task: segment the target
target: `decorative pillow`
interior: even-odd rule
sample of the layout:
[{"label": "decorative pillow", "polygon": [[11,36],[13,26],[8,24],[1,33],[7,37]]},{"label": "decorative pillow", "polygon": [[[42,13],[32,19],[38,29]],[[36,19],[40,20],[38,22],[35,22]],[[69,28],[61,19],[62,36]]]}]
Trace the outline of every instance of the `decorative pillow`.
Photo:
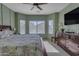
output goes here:
[{"label": "decorative pillow", "polygon": [[0,31],[0,37],[1,39],[4,33],[3,31]]},{"label": "decorative pillow", "polygon": [[9,30],[5,30],[7,31],[5,33],[9,35],[13,35],[14,32]]}]

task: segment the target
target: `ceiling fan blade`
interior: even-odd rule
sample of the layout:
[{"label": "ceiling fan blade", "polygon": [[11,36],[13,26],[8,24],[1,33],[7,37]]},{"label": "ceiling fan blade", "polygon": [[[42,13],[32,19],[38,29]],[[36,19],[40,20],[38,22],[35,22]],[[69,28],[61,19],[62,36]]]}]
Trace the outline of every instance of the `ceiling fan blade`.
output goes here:
[{"label": "ceiling fan blade", "polygon": [[37,8],[41,10],[43,9],[38,5],[37,4]]},{"label": "ceiling fan blade", "polygon": [[33,5],[33,3],[32,3],[24,3],[22,4]]},{"label": "ceiling fan blade", "polygon": [[34,6],[30,9],[33,10]]},{"label": "ceiling fan blade", "polygon": [[43,5],[48,3],[38,3],[38,5]]}]

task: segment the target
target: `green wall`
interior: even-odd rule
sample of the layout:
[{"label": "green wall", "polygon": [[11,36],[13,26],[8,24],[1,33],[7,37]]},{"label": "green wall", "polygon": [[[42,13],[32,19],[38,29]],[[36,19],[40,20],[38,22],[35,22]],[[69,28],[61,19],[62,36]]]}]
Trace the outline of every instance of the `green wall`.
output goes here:
[{"label": "green wall", "polygon": [[12,28],[15,28],[15,12],[11,10],[10,11],[10,24]]},{"label": "green wall", "polygon": [[15,13],[11,10],[2,4],[0,4],[0,25],[7,25],[12,27],[13,29],[15,26]]},{"label": "green wall", "polygon": [[18,15],[19,14],[15,13],[15,23],[16,33],[19,33],[19,26],[18,21],[19,23],[18,19]]},{"label": "green wall", "polygon": [[0,3],[0,26],[2,23],[2,7]]},{"label": "green wall", "polygon": [[2,15],[3,19],[2,17],[3,25],[10,25],[10,13],[8,12],[10,12],[8,8],[3,5],[2,6]]},{"label": "green wall", "polygon": [[69,25],[64,25],[64,14],[69,12],[78,7],[79,7],[79,3],[72,3],[70,4],[59,13],[59,31],[61,27],[64,27],[65,29],[65,31],[70,31],[79,32],[79,24]]}]

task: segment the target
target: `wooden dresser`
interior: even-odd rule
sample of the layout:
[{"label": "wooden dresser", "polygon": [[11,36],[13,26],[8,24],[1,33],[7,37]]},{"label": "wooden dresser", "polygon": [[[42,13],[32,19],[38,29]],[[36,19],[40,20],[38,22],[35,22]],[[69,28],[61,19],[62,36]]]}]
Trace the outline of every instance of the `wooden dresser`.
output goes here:
[{"label": "wooden dresser", "polygon": [[58,38],[55,40],[57,40],[57,44],[62,48],[68,53],[73,56],[79,56],[79,35],[74,33],[61,33],[59,37],[58,35]]}]

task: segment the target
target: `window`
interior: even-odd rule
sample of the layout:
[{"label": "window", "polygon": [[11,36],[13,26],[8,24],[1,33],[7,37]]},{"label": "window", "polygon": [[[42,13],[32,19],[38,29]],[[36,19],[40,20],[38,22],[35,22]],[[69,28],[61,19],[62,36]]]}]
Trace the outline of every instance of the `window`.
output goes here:
[{"label": "window", "polygon": [[29,24],[29,33],[32,34],[45,34],[45,21],[30,21]]},{"label": "window", "polygon": [[37,26],[38,28],[37,27],[38,34],[45,34],[45,22],[43,21],[39,21],[37,22]]},{"label": "window", "polygon": [[36,27],[37,25],[35,21],[30,21],[29,26],[29,33],[32,34],[36,34]]},{"label": "window", "polygon": [[49,34],[53,34],[53,20],[49,20],[48,23],[48,30]]},{"label": "window", "polygon": [[25,20],[20,20],[20,34],[25,34]]}]

